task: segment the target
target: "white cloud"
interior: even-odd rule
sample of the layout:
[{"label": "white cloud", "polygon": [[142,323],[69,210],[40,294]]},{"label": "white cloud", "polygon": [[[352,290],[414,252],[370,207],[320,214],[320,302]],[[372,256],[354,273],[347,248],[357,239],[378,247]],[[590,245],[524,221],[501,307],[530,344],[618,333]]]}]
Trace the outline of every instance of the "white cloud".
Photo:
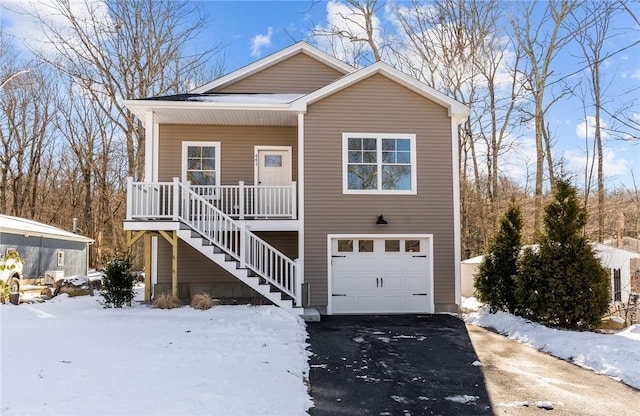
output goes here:
[{"label": "white cloud", "polygon": [[[595,117],[591,116],[587,116],[586,120],[576,125],[575,133],[579,138],[584,139],[593,139],[595,136]],[[607,126],[607,122],[601,121],[601,138],[605,139],[610,137],[606,130]]]},{"label": "white cloud", "polygon": [[[55,0],[9,0],[3,2],[0,11],[5,24],[3,30],[15,39],[17,46],[48,52],[55,52],[55,48],[48,43],[46,35],[47,31],[38,20],[37,16],[48,26],[55,28],[67,41],[72,42],[74,37],[69,20],[61,14],[59,2]],[[69,5],[71,13],[76,17],[77,21],[87,33],[93,33],[92,25],[112,24],[107,5],[105,0],[88,0],[84,1],[70,1]]]},{"label": "white cloud", "polygon": [[262,49],[270,46],[272,42],[273,28],[269,27],[266,34],[259,34],[253,37],[251,41],[251,56],[256,58],[260,57],[262,53]]},{"label": "white cloud", "polygon": [[[625,175],[629,174],[633,162],[616,153],[613,148],[603,148],[603,172],[606,178],[610,178],[619,175]],[[563,153],[563,158],[566,163],[566,167],[568,171],[573,172],[578,175],[584,175],[585,169],[590,169],[591,164],[594,163],[594,175],[596,175],[597,169],[597,161],[593,161],[596,155],[590,154],[587,155],[583,150],[568,150]]]}]

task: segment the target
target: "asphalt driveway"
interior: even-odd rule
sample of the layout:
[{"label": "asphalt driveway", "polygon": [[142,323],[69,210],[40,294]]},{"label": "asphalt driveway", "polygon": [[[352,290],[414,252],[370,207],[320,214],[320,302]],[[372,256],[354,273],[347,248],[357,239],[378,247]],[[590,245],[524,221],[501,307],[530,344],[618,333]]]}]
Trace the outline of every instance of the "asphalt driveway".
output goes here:
[{"label": "asphalt driveway", "polygon": [[310,362],[310,389],[315,405],[310,411],[311,416],[368,415],[390,416],[429,415],[493,415],[481,368],[463,321],[451,315],[397,315],[393,316],[327,316],[317,323],[309,323],[307,327],[312,355]]}]

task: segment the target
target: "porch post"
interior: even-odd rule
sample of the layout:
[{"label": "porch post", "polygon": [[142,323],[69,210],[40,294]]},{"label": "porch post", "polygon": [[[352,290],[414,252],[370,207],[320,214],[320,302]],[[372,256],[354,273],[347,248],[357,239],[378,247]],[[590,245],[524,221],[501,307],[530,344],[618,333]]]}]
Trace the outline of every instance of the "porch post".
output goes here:
[{"label": "porch post", "polygon": [[126,220],[130,220],[132,219],[133,207],[133,178],[131,177],[127,177],[126,187],[127,191],[126,198]]},{"label": "porch post", "polygon": [[173,209],[172,216],[173,221],[178,221],[180,213],[180,187],[179,178],[175,177],[173,179],[173,198],[172,205]]},{"label": "porch post", "polygon": [[291,185],[291,218],[295,220],[296,218],[297,220],[297,211],[296,207],[297,203],[297,185],[296,181],[293,181]]},{"label": "porch post", "polygon": [[172,280],[172,296],[178,297],[179,292],[178,289],[178,280],[177,276],[178,258],[178,235],[176,231],[166,232],[168,231],[160,230],[158,232],[163,238],[169,242],[172,247],[172,266],[171,270]]},{"label": "porch post", "polygon": [[178,288],[178,279],[177,275],[178,257],[178,239],[176,231],[172,231],[172,295],[177,298],[179,293]]},{"label": "porch post", "polygon": [[150,302],[152,293],[151,282],[151,270],[152,266],[151,253],[151,233],[145,233],[144,238],[144,263],[145,275],[144,279],[145,289],[144,296],[145,302]]},{"label": "porch post", "polygon": [[247,231],[246,222],[239,222],[240,232],[240,263],[239,267],[242,269],[246,267],[246,256],[248,249],[247,245],[248,245]]},{"label": "porch post", "polygon": [[243,181],[239,181],[239,219],[242,220],[244,219],[245,211],[245,182]]},{"label": "porch post", "polygon": [[302,291],[301,268],[301,263],[298,257],[294,260],[295,268],[294,279],[295,279],[294,283],[295,301],[295,307],[302,307]]}]

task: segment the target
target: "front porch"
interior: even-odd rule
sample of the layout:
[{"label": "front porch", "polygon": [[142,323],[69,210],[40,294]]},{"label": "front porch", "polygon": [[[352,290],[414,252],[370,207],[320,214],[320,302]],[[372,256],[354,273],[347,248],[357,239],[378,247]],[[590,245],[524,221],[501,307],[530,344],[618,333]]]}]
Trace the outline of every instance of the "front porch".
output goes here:
[{"label": "front porch", "polygon": [[[153,264],[157,265],[158,255],[152,248],[152,237],[159,237],[170,245],[172,295],[177,296],[179,291],[178,272],[178,245],[186,243],[223,270],[275,304],[288,309],[301,307],[301,268],[294,256],[289,257],[252,231],[297,231],[295,182],[290,186],[254,186],[241,183],[237,186],[206,187],[194,187],[175,178],[172,182],[134,182],[129,178],[127,185],[127,216],[123,227],[128,233],[130,246],[139,239],[144,239],[145,270],[154,270]],[[145,274],[145,300],[151,301],[152,273]]]},{"label": "front porch", "polygon": [[132,178],[127,178],[127,202],[126,221],[169,220],[174,220],[179,210],[180,200],[174,196],[179,195],[179,187],[183,186],[191,190],[228,216],[236,220],[257,220],[261,221],[280,220],[297,220],[297,185],[295,181],[286,186],[269,186],[246,184],[242,180],[236,185],[204,186],[192,186],[188,181],[182,182],[177,178],[173,178],[173,182],[134,182]]}]

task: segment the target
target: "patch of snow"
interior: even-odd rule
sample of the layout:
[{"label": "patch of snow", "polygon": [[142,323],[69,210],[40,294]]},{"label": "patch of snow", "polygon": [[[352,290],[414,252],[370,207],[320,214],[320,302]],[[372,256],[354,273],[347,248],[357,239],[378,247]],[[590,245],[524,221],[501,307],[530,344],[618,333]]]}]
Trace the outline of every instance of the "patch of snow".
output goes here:
[{"label": "patch of snow", "polygon": [[622,318],[617,316],[613,316],[609,318],[612,321],[617,323],[624,324],[626,321]]},{"label": "patch of snow", "polygon": [[480,361],[477,360],[472,363],[470,364],[473,366],[479,367],[483,365],[482,364]]},{"label": "patch of snow", "polygon": [[42,304],[0,305],[2,353],[2,415],[88,415],[93,414],[148,415],[171,414],[206,415],[215,414],[252,415],[305,415],[312,404],[304,382],[309,372],[305,324],[299,317],[273,306],[217,306],[205,312],[187,307],[170,310],[153,309],[141,304],[121,309],[104,309],[98,302],[99,297],[60,295]]},{"label": "patch of snow", "polygon": [[365,341],[364,337],[358,336],[354,338],[353,337],[353,341],[357,343],[364,343]]},{"label": "patch of snow", "polygon": [[526,401],[515,401],[517,402],[507,403],[498,403],[497,405],[498,407],[517,408],[528,407],[529,403]]},{"label": "patch of snow", "polygon": [[547,410],[553,410],[554,408],[553,403],[548,401],[539,401],[537,402],[536,403],[536,407],[539,408]]},{"label": "patch of snow", "polygon": [[303,96],[303,94],[217,94],[213,95],[205,95],[190,97],[188,101],[200,102],[223,103],[248,104],[287,104]]},{"label": "patch of snow", "polygon": [[408,402],[407,398],[402,396],[392,395],[391,398],[395,401],[399,403],[405,404],[409,403]]},{"label": "patch of snow", "polygon": [[557,357],[619,380],[635,388],[640,389],[640,325],[635,325],[615,334],[604,334],[589,332],[580,332],[548,328],[544,326],[504,312],[498,312],[492,315],[487,308],[483,308],[476,312],[468,314],[465,318],[466,322],[480,327],[491,328],[504,335],[514,340],[550,354]]},{"label": "patch of snow", "polygon": [[480,309],[483,305],[482,303],[478,301],[475,297],[462,297],[461,305],[462,309],[464,309],[470,311],[476,311]]},{"label": "patch of snow", "polygon": [[445,397],[445,401],[446,400],[457,403],[465,404],[472,403],[479,399],[479,396],[463,395],[456,395],[454,396],[449,396]]}]

